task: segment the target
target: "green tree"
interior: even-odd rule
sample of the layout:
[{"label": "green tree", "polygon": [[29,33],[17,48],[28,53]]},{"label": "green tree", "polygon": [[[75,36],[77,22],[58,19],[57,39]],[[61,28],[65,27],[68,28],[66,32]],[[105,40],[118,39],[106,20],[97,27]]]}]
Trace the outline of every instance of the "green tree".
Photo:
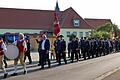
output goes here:
[{"label": "green tree", "polygon": [[113,25],[110,23],[108,23],[104,25],[97,29],[97,31],[109,32],[112,31]]},{"label": "green tree", "polygon": [[114,33],[114,37],[120,37],[120,30],[117,25],[109,23],[106,24],[97,29],[96,31],[106,32],[110,33],[110,31],[113,35]]},{"label": "green tree", "polygon": [[94,32],[91,36],[93,38],[110,38],[110,34],[108,32],[102,31],[98,31]]}]

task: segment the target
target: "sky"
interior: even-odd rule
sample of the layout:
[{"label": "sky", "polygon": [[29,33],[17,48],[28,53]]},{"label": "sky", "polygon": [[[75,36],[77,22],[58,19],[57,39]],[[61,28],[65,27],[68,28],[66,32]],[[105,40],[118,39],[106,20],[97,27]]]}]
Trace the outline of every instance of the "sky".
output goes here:
[{"label": "sky", "polygon": [[[103,19],[111,19],[113,23],[119,26],[120,29],[120,8],[119,10],[120,6],[120,0],[58,0],[58,3],[61,11],[62,11],[70,7],[71,7],[83,18],[95,18],[100,19],[98,18]],[[0,0],[0,7],[10,8],[31,9],[46,10],[53,10],[55,9],[56,1],[57,0]]]}]

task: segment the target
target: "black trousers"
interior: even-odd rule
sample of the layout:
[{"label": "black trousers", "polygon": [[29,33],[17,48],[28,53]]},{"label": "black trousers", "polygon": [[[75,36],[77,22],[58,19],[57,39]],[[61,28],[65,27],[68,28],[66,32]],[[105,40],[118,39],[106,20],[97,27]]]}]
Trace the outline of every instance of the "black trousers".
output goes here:
[{"label": "black trousers", "polygon": [[57,63],[58,61],[58,53],[57,49],[53,49],[55,50],[56,57]]},{"label": "black trousers", "polygon": [[71,53],[71,57],[72,63],[74,59],[74,55],[75,55],[75,59],[76,58],[78,62],[79,58],[78,60],[78,54],[76,50],[72,50]]},{"label": "black trousers", "polygon": [[7,63],[5,59],[3,61],[5,65],[5,68],[7,68]]},{"label": "black trousers", "polygon": [[[80,50],[77,50],[78,55],[78,59],[82,57],[81,56]],[[76,59],[77,59],[77,58],[76,57]]]},{"label": "black trousers", "polygon": [[47,60],[48,62],[48,67],[50,67],[50,64],[49,53],[46,53],[46,50],[40,50],[39,54],[40,56],[40,61],[39,61],[41,65],[42,68],[44,68],[44,65]]},{"label": "black trousers", "polygon": [[93,59],[95,54],[95,53],[93,48],[90,49],[90,54],[92,57]]},{"label": "black trousers", "polygon": [[70,55],[71,51],[72,50],[68,49],[68,58],[70,58]]},{"label": "black trousers", "polygon": [[59,66],[61,64],[61,60],[63,57],[65,64],[67,64],[66,55],[67,54],[63,51],[58,51],[57,55],[58,59]]},{"label": "black trousers", "polygon": [[26,60],[26,57],[28,57],[29,63],[32,63],[32,59],[30,53],[30,51],[27,51],[25,52],[24,61]]}]

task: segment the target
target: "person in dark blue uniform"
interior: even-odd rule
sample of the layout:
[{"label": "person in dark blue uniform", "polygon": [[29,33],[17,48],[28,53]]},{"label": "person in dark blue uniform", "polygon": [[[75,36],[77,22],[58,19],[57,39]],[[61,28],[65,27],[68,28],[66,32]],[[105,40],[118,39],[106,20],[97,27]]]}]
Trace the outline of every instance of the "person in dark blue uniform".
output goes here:
[{"label": "person in dark blue uniform", "polygon": [[89,57],[87,58],[90,59],[90,43],[88,38],[85,42],[85,56]]},{"label": "person in dark blue uniform", "polygon": [[70,42],[69,40],[67,49],[68,51],[68,58],[72,57],[71,56],[70,53],[71,55],[71,40]]},{"label": "person in dark blue uniform", "polygon": [[83,56],[84,60],[86,59],[85,50],[85,39],[82,38],[84,37],[81,37],[80,42],[81,55]]},{"label": "person in dark blue uniform", "polygon": [[78,62],[79,60],[77,51],[78,49],[78,42],[75,37],[72,39],[71,46],[71,59],[73,64],[74,58],[74,54],[75,56],[75,60],[76,58]]},{"label": "person in dark blue uniform", "polygon": [[60,66],[61,64],[61,58],[63,58],[65,63],[66,64],[67,64],[66,55],[66,51],[65,53],[66,49],[66,42],[63,38],[63,35],[59,35],[61,36],[58,36],[57,47],[57,52],[58,62]]}]

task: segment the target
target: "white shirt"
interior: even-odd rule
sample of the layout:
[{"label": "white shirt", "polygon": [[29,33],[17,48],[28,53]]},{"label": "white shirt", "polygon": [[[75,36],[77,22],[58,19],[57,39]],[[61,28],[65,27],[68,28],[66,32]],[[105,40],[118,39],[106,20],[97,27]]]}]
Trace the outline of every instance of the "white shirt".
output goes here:
[{"label": "white shirt", "polygon": [[44,49],[45,51],[45,41],[47,40],[43,40],[42,43],[41,47],[43,51]]},{"label": "white shirt", "polygon": [[7,50],[5,43],[3,42],[1,46],[2,47],[4,52],[8,51]]}]

